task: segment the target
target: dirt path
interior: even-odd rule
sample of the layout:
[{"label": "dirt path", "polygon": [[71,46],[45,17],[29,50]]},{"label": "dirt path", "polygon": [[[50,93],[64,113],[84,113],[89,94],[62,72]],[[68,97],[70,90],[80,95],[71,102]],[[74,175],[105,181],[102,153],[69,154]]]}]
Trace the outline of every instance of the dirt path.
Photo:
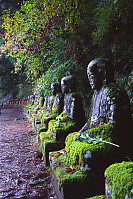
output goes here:
[{"label": "dirt path", "polygon": [[51,189],[50,178],[49,170],[44,167],[43,162],[34,141],[34,134],[32,130],[31,126],[26,118],[24,117],[19,109],[15,107],[16,108],[2,108],[0,116],[0,199],[8,198],[15,199],[19,198],[20,199],[48,199],[57,198],[54,194]]}]

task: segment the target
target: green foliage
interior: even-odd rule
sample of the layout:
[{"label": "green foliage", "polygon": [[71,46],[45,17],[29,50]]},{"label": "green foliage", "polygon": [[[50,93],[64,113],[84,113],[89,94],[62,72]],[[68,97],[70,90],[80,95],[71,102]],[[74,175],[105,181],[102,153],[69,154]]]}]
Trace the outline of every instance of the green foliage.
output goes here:
[{"label": "green foliage", "polygon": [[[87,11],[83,9],[85,9],[86,1],[72,1],[74,0],[66,1],[54,1],[54,0],[50,3],[46,1],[39,0],[37,1],[32,0],[27,2],[25,0],[23,3],[20,10],[15,13],[8,11],[3,16],[4,21],[3,26],[5,29],[5,44],[1,48],[2,52],[6,52],[13,57],[16,58],[15,71],[22,69],[22,64],[24,60],[24,66],[28,77],[33,81],[36,75],[40,76],[40,83],[44,79],[45,84],[43,90],[49,93],[49,86],[54,80],[59,81],[64,76],[72,74],[78,71],[80,72],[83,71],[77,63],[77,58],[82,57],[78,55],[80,55],[82,50],[81,45],[83,42],[78,34],[79,28],[83,29],[82,25],[83,19],[82,20],[83,14],[87,16]],[[40,91],[40,85],[38,89]],[[41,77],[43,73],[45,74]]]},{"label": "green foliage", "polygon": [[[90,97],[89,91],[90,89],[86,73],[86,69],[88,62],[97,57],[107,57],[115,64],[114,68],[117,73],[116,79],[124,86],[126,86],[129,96],[131,96],[132,89],[131,85],[132,55],[133,51],[132,44],[132,36],[131,34],[133,29],[132,24],[133,18],[132,5],[131,1],[117,0],[108,0],[110,1],[102,0],[92,0],[88,2],[87,0],[63,0],[65,1],[55,0],[50,1],[44,0],[32,0],[26,1],[24,0],[19,11],[13,12],[10,10],[3,12],[3,27],[5,30],[5,36],[1,42],[1,52],[6,53],[14,58],[15,58],[15,71],[21,70],[26,72],[27,77],[33,84],[35,94],[44,95],[50,95],[50,84],[56,81],[59,82],[63,76],[71,75],[75,75],[79,85],[78,89],[82,92],[83,96]],[[129,82],[124,80],[129,79]]]},{"label": "green foliage", "polygon": [[26,98],[30,95],[32,91],[31,90],[31,86],[26,83],[22,83],[22,82],[17,85],[18,89],[17,88],[18,92],[16,96],[16,98],[20,99],[25,98]]},{"label": "green foliage", "polygon": [[118,84],[119,85],[122,87],[124,87],[129,97],[132,108],[133,108],[133,71],[131,71],[128,76],[124,74],[122,74],[116,73],[115,77],[116,81]]},{"label": "green foliage", "polygon": [[99,195],[97,196],[91,197],[89,198],[85,198],[88,199],[106,199],[106,196],[104,195]]},{"label": "green foliage", "polygon": [[105,56],[111,59],[115,65],[115,70],[127,75],[131,72],[132,68],[132,55],[133,51],[131,33],[133,29],[132,25],[133,19],[133,15],[132,8],[133,10],[133,5],[131,1],[119,0],[121,1],[115,0],[110,0],[108,1],[104,0],[100,0],[98,5],[94,11],[95,15],[94,19],[95,23],[95,28],[92,34],[94,41],[94,43],[98,45],[98,46],[101,50],[101,56]]}]

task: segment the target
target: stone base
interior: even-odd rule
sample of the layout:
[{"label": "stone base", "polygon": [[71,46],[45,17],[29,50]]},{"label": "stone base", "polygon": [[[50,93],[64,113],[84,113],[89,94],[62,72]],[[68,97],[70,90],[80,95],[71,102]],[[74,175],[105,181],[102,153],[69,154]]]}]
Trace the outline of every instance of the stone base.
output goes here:
[{"label": "stone base", "polygon": [[58,141],[54,142],[49,142],[45,144],[45,147],[44,151],[45,149],[44,154],[45,166],[50,166],[49,157],[49,152],[60,150],[64,148],[65,147],[65,143],[61,141]]},{"label": "stone base", "polygon": [[65,142],[65,140],[68,134],[72,132],[60,132],[62,133],[58,132],[52,132],[52,137],[57,141],[61,141]]},{"label": "stone base", "polygon": [[60,187],[58,183],[58,181],[54,172],[52,170],[51,173],[51,181],[53,188],[54,191],[57,196],[58,199],[83,199],[95,196],[96,195],[104,195],[104,178],[99,179],[99,177],[94,177],[94,179],[90,180],[89,175],[88,178],[83,182],[75,182],[68,184],[64,184]]}]

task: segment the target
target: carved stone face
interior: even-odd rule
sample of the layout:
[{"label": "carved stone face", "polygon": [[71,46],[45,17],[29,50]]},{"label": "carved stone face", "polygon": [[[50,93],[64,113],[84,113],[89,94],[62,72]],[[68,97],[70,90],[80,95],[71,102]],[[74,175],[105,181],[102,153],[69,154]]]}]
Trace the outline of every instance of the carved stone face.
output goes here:
[{"label": "carved stone face", "polygon": [[63,78],[61,81],[61,87],[62,93],[68,93],[69,90],[68,85],[66,82],[66,80],[65,82]]},{"label": "carved stone face", "polygon": [[59,89],[59,85],[54,83],[52,84],[51,85],[51,91],[53,95],[57,95],[55,94],[58,93]]},{"label": "carved stone face", "polygon": [[91,86],[92,88],[93,89],[100,90],[104,83],[105,79],[105,69],[103,69],[99,64],[99,66],[95,64],[94,64],[93,60],[88,66],[87,71],[88,78]]}]

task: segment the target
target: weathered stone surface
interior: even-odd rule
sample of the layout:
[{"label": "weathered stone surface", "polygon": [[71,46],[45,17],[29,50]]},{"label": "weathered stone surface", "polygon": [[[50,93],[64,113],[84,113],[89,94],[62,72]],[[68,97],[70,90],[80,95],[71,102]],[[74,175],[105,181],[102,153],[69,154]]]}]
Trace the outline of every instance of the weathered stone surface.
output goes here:
[{"label": "weathered stone surface", "polygon": [[[51,142],[53,142],[53,138],[56,142],[57,141],[65,142],[65,139],[68,134],[72,132],[77,131],[85,124],[86,120],[86,119],[81,98],[79,94],[76,91],[76,81],[74,77],[71,76],[67,77],[62,78],[61,83],[61,88],[63,93],[65,94],[64,99],[64,103],[63,112],[54,120],[53,120],[49,123],[49,127],[47,133],[48,134],[44,134],[44,138],[43,140],[44,144],[43,143],[44,147],[46,164],[47,166],[49,165],[48,152],[50,152],[51,148],[48,146],[52,146],[49,143],[51,139]],[[45,146],[45,143],[46,144],[48,145]]]},{"label": "weathered stone surface", "polygon": [[[90,117],[88,121],[81,129],[78,134],[76,133],[69,134],[66,139],[66,145],[64,150],[65,152],[59,156],[51,166],[56,178],[60,179],[59,176],[61,175],[62,179],[60,181],[61,186],[67,180],[67,185],[71,186],[72,176],[68,176],[65,170],[66,165],[72,168],[75,167],[75,173],[78,172],[77,179],[82,180],[82,172],[84,171],[93,183],[88,184],[88,189],[85,191],[88,192],[88,196],[92,196],[94,194],[99,194],[99,188],[101,188],[101,194],[103,194],[104,186],[104,178],[103,174],[106,167],[115,162],[126,159],[125,156],[128,155],[132,158],[132,144],[130,139],[131,135],[130,127],[131,121],[131,110],[129,100],[127,95],[125,91],[118,86],[113,80],[112,65],[107,59],[96,59],[91,62],[88,66],[87,71],[88,78],[90,82],[91,87],[95,90],[92,100],[92,104],[90,113]],[[57,168],[56,166],[59,161],[60,164]],[[82,187],[80,191],[85,193]],[[128,135],[124,134],[128,131]],[[75,192],[76,195],[76,189]]]}]

